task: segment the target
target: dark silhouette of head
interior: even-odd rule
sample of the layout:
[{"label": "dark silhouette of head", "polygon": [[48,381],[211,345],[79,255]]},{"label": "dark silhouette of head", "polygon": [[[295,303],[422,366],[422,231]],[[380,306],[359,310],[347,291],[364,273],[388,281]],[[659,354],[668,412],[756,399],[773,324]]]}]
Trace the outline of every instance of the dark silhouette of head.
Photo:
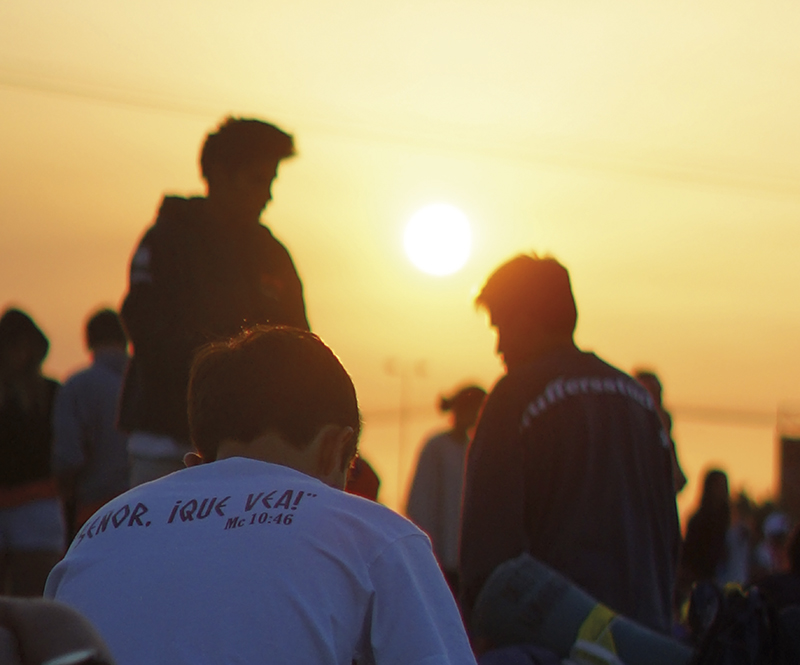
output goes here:
[{"label": "dark silhouette of head", "polygon": [[208,212],[210,217],[226,225],[236,227],[257,223],[263,210],[272,198],[271,188],[276,176],[280,161],[294,154],[293,138],[273,125],[258,120],[228,117],[217,130],[208,136],[202,150],[200,161],[203,176],[207,183]]},{"label": "dark silhouette of head", "polygon": [[724,471],[717,469],[712,469],[707,472],[704,481],[703,490],[701,500],[701,509],[714,511],[721,510],[729,510],[730,506],[730,502],[728,478]]},{"label": "dark silhouette of head", "polygon": [[0,374],[8,378],[38,371],[49,350],[49,341],[29,315],[17,308],[8,308],[0,318]]},{"label": "dark silhouette of head", "polygon": [[656,405],[660,405],[662,402],[662,385],[659,378],[656,373],[650,370],[640,369],[635,371],[634,376],[639,382],[648,392]]},{"label": "dark silhouette of head", "polygon": [[332,351],[313,333],[282,326],[257,326],[228,341],[213,343],[199,350],[192,367],[189,386],[189,422],[193,443],[204,461],[215,461],[219,444],[227,440],[247,443],[266,433],[278,434],[289,444],[301,449],[311,442],[320,430],[328,424],[354,428],[354,452],[360,429],[360,417],[354,385],[346,371]]},{"label": "dark silhouette of head", "polygon": [[105,308],[97,311],[90,317],[86,325],[86,343],[88,348],[93,351],[103,347],[126,347],[128,341],[118,313],[111,309]]},{"label": "dark silhouette of head", "polygon": [[542,350],[557,345],[571,343],[577,320],[577,311],[572,291],[568,272],[558,261],[551,257],[541,258],[535,255],[519,255],[499,267],[489,278],[475,301],[477,306],[486,309],[490,315],[492,325],[498,332],[498,351],[509,369],[532,359]]},{"label": "dark silhouette of head", "polygon": [[450,397],[440,396],[439,410],[444,413],[453,413],[454,429],[465,432],[474,425],[486,396],[486,392],[482,387],[475,385],[468,385],[459,389]]},{"label": "dark silhouette of head", "polygon": [[227,117],[216,130],[208,135],[202,149],[200,157],[201,172],[205,180],[211,184],[221,173],[229,176],[260,162],[268,161],[276,163],[295,154],[293,137],[275,126],[257,119]]}]

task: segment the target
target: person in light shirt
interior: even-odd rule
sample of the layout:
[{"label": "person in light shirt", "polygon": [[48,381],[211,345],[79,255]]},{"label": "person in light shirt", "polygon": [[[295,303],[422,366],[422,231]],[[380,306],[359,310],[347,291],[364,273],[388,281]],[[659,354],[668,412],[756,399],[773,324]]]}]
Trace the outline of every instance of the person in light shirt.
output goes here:
[{"label": "person in light shirt", "polygon": [[475,662],[454,600],[437,565],[427,536],[409,521],[380,504],[343,492],[362,424],[352,381],[332,351],[311,333],[292,328],[261,326],[201,349],[193,365],[189,389],[189,420],[195,452],[187,456],[187,468],[130,490],[107,505],[88,521],[48,580],[46,595],[75,608],[95,624],[119,665],[198,665],[223,663],[314,663],[400,665],[461,665]]}]

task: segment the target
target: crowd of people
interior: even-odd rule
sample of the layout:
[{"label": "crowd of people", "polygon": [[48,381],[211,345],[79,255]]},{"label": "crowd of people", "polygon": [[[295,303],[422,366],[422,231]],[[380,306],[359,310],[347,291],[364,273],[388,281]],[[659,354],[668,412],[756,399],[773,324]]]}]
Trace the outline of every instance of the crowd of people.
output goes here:
[{"label": "crowd of people", "polygon": [[490,391],[468,384],[441,399],[440,410],[452,416],[451,428],[427,440],[421,451],[404,518],[376,502],[379,479],[357,453],[362,422],[353,381],[332,350],[309,330],[300,278],[288,251],[260,221],[281,162],[294,155],[293,138],[275,126],[255,119],[229,118],[207,136],[199,158],[207,196],[190,198],[168,196],[132,256],[128,289],[119,314],[106,308],[90,315],[85,332],[92,363],[60,384],[41,373],[49,341],[28,314],[12,307],[0,317],[0,590],[6,596],[44,596],[56,602],[32,606],[0,603],[0,626],[17,633],[19,662],[27,661],[24,631],[37,607],[54,621],[90,621],[82,661],[74,636],[59,662],[176,663],[473,663],[620,662],[687,663],[693,654],[677,629],[694,583],[760,582],[777,603],[793,605],[800,575],[799,544],[787,514],[775,512],[756,525],[743,502],[731,502],[726,475],[717,469],[707,476],[702,500],[682,539],[675,498],[687,482],[679,464],[658,377],[645,369],[629,376],[573,342],[578,313],[567,269],[553,258],[522,254],[503,263],[488,278],[475,303],[488,313],[507,372]]}]

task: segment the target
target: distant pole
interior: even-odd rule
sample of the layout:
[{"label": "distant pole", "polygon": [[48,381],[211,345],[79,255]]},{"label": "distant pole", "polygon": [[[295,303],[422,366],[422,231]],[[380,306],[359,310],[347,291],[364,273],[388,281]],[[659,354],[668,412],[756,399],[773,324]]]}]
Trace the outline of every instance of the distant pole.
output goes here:
[{"label": "distant pole", "polygon": [[426,364],[424,360],[419,360],[411,367],[409,363],[399,363],[392,357],[385,362],[385,371],[391,376],[398,376],[400,385],[398,419],[398,450],[396,476],[398,507],[402,497],[402,483],[408,422],[410,418],[410,397],[409,393],[412,376],[424,377],[426,373]]}]

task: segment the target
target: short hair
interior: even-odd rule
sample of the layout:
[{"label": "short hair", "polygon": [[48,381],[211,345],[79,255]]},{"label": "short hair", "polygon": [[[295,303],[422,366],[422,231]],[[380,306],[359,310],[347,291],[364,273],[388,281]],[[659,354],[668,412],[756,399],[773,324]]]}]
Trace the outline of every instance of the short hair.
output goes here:
[{"label": "short hair", "polygon": [[219,445],[227,439],[247,443],[268,432],[277,433],[290,444],[302,449],[311,442],[323,426],[330,424],[353,427],[356,442],[362,426],[355,389],[351,379],[335,354],[313,333],[285,326],[256,326],[229,340],[212,343],[202,348],[196,355],[191,369],[188,393],[188,413],[191,436],[195,448],[206,461],[215,461]]},{"label": "short hair", "polygon": [[577,310],[571,287],[568,270],[552,257],[540,257],[533,255],[519,255],[500,266],[488,279],[475,301],[476,306],[485,308],[492,314],[511,314],[526,310],[535,315],[543,328],[552,333],[573,335],[577,320]]},{"label": "short hair", "polygon": [[128,340],[119,316],[116,311],[109,308],[105,308],[97,311],[88,319],[86,326],[86,344],[89,349],[94,349],[100,346],[107,345],[112,345],[127,346]]},{"label": "short hair", "polygon": [[278,161],[293,156],[295,152],[293,137],[274,125],[256,119],[244,118],[235,118],[229,115],[215,131],[208,134],[201,151],[200,164],[203,178],[208,181],[218,172],[230,174],[261,160],[266,159],[274,159]]}]

